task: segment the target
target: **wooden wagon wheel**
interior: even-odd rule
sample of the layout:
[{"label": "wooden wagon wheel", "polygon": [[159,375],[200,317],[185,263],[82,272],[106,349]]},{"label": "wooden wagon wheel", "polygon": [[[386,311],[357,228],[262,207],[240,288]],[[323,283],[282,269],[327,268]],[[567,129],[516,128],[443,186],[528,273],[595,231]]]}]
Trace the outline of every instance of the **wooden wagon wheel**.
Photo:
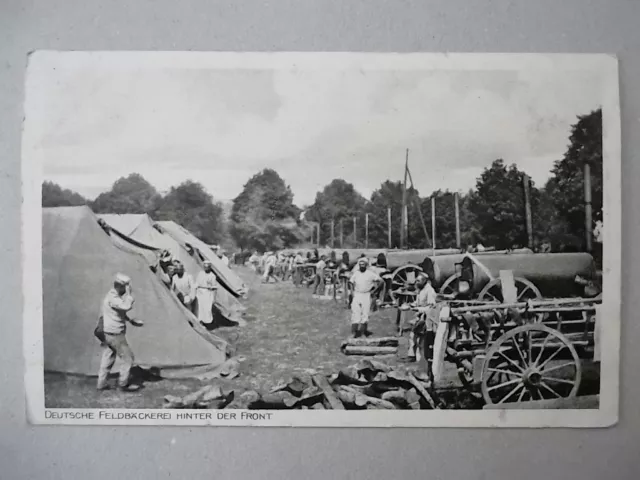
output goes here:
[{"label": "wooden wagon wheel", "polygon": [[418,274],[423,272],[422,268],[416,265],[408,264],[398,268],[393,272],[391,276],[389,289],[388,291],[389,295],[394,302],[398,302],[399,298],[399,292],[406,291],[409,285],[408,278],[412,275],[416,278]]},{"label": "wooden wagon wheel", "polygon": [[341,279],[343,292],[342,293],[342,298],[346,306],[349,306],[349,298],[351,293],[350,291],[350,287],[349,280],[346,276],[342,276]]},{"label": "wooden wagon wheel", "polygon": [[[526,279],[521,277],[515,277],[514,280],[517,292],[517,301],[522,302],[531,299],[541,299],[542,295],[538,289],[533,283]],[[496,301],[502,303],[504,299],[502,293],[501,278],[496,278],[492,280],[483,288],[477,298],[482,301]]]},{"label": "wooden wagon wheel", "polygon": [[376,306],[376,308],[381,305],[385,303],[386,298],[387,294],[387,286],[385,281],[383,281],[380,285],[375,293],[374,300],[376,300],[380,303]]},{"label": "wooden wagon wheel", "polygon": [[461,275],[459,272],[448,277],[439,290],[439,294],[454,294],[458,292],[458,287]]},{"label": "wooden wagon wheel", "polygon": [[559,332],[540,324],[528,324],[513,329],[497,339],[487,352],[483,365],[481,377],[482,396],[487,404],[498,404],[513,402],[575,397],[579,389],[581,378],[581,361],[571,341]]}]

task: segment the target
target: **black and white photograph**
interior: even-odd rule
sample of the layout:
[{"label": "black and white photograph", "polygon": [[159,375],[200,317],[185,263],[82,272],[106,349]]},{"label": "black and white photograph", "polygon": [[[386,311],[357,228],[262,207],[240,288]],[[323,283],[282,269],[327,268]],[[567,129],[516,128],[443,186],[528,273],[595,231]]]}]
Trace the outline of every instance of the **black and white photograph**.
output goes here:
[{"label": "black and white photograph", "polygon": [[531,54],[441,54],[174,52],[37,52],[29,56],[23,129],[23,262],[25,385],[29,421],[48,424],[471,427],[596,427],[617,422],[620,330],[620,121],[617,60],[609,55]]}]

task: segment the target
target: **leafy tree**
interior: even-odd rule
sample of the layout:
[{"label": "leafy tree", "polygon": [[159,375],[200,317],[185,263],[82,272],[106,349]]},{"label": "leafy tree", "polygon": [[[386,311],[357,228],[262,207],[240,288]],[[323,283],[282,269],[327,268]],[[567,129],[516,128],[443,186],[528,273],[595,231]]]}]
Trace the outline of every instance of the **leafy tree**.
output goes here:
[{"label": "leafy tree", "polygon": [[598,109],[586,115],[578,117],[577,123],[572,126],[568,149],[561,160],[556,161],[552,170],[553,177],[547,182],[546,189],[557,211],[558,218],[566,222],[566,237],[561,241],[584,247],[585,241],[584,167],[585,162],[591,165],[593,223],[592,232],[597,222],[602,220],[603,196],[602,124],[602,110]]},{"label": "leafy tree", "polygon": [[[491,167],[485,169],[477,181],[475,194],[471,197],[469,205],[481,238],[486,246],[493,246],[498,249],[527,246],[528,241],[526,227],[525,206],[523,184],[523,174],[514,163],[508,168],[500,158],[493,162]],[[532,181],[531,196],[531,202],[532,212],[536,211],[540,198],[540,192],[534,187]]]},{"label": "leafy tree", "polygon": [[461,230],[461,247],[465,250],[467,246],[476,245],[479,243],[486,244],[486,240],[484,239],[476,217],[471,208],[474,198],[476,194],[474,190],[470,190],[466,195],[462,195],[459,202]]},{"label": "leafy tree", "polygon": [[[432,235],[431,228],[431,198],[435,197],[436,227],[436,248],[456,248],[455,202],[454,192],[438,190],[428,197],[421,200],[422,210],[429,234]],[[473,220],[468,208],[468,196],[459,193],[459,203],[461,242],[462,246],[469,244],[475,244],[480,242],[479,236],[477,230],[473,228]]]},{"label": "leafy tree", "polygon": [[[344,247],[354,247],[363,244],[365,235],[364,218],[365,206],[367,201],[361,194],[357,192],[352,184],[340,179],[333,179],[322,191],[317,193],[315,201],[305,212],[305,220],[312,222],[319,222],[321,231],[320,236],[322,244],[330,244],[331,234],[331,221],[334,220],[334,235],[335,245],[338,246],[340,237],[339,226],[342,220]],[[353,244],[353,216],[356,216],[356,236],[357,244]]]},{"label": "leafy tree", "polygon": [[[368,207],[370,215],[370,225],[369,229],[370,247],[388,247],[388,208],[391,208],[392,230],[392,247],[400,247],[400,242],[403,184],[399,181],[385,181],[377,190],[373,192]],[[407,247],[412,248],[423,248],[431,244],[425,237],[416,206],[416,200],[420,202],[419,192],[415,189],[408,188],[407,195],[408,215],[409,219]],[[428,218],[423,208],[423,213],[426,223]]]},{"label": "leafy tree", "polygon": [[161,202],[161,196],[152,185],[139,174],[133,173],[128,176],[118,179],[113,185],[110,191],[101,194],[90,204],[95,213],[114,213],[118,214],[135,213],[145,213],[153,215]]},{"label": "leafy tree", "polygon": [[294,245],[303,239],[304,235],[298,221],[300,211],[293,203],[293,195],[290,189],[274,169],[265,169],[252,177],[245,185],[242,192],[234,199],[231,214],[230,234],[241,249],[249,248],[261,250],[282,248]]},{"label": "leafy tree", "polygon": [[61,188],[58,184],[49,181],[45,181],[42,186],[42,207],[78,206],[87,204],[87,200],[79,194],[71,190]]},{"label": "leafy tree", "polygon": [[158,220],[171,220],[181,225],[206,243],[222,243],[226,240],[223,208],[221,204],[214,202],[212,196],[208,194],[201,184],[193,181],[186,181],[176,187],[172,187],[160,202],[154,214],[154,218]]}]

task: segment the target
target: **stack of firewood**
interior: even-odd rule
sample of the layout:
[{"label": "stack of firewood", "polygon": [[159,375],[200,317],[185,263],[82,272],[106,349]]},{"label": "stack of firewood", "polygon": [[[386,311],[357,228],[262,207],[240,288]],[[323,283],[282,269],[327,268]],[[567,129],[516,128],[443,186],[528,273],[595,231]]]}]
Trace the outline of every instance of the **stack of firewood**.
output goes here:
[{"label": "stack of firewood", "polygon": [[368,359],[363,360],[328,377],[316,374],[308,382],[297,377],[278,385],[264,395],[254,391],[245,392],[242,396],[248,409],[344,409],[351,410],[374,409],[437,409],[442,407],[436,396],[426,375],[413,372],[394,369],[383,363]]},{"label": "stack of firewood", "polygon": [[393,368],[379,361],[368,358],[364,358],[356,363],[329,376],[317,374],[305,378],[294,377],[277,385],[266,392],[246,391],[240,395],[234,395],[233,391],[225,391],[216,385],[209,385],[182,397],[167,395],[164,399],[164,408],[181,409],[201,408],[216,409],[228,408],[235,409],[280,409],[323,410],[328,409],[345,410],[386,409],[440,409],[481,408],[483,403],[477,392],[471,392],[456,386],[442,386],[434,388],[426,373],[413,371],[406,367]]}]

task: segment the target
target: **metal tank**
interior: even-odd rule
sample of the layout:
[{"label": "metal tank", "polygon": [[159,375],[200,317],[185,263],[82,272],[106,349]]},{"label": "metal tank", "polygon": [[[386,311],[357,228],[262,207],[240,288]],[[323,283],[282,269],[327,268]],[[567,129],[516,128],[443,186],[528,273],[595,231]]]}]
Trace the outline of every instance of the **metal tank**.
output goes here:
[{"label": "metal tank", "polygon": [[[414,250],[390,250],[385,253],[387,261],[388,268],[392,270],[410,264],[421,265],[426,258],[434,255],[434,251],[431,249],[418,249]],[[445,255],[460,254],[460,251],[456,249],[435,249],[435,256],[438,257]]]},{"label": "metal tank", "polygon": [[596,275],[596,267],[592,256],[587,253],[538,253],[534,254],[473,255],[465,255],[461,262],[461,279],[469,283],[473,292],[478,293],[488,286],[492,279],[499,279],[501,270],[511,270],[515,279],[521,278],[531,282],[539,291],[543,297],[558,298],[584,295],[584,287],[576,282],[576,277],[580,276],[588,280],[594,280]]},{"label": "metal tank", "polygon": [[[444,255],[433,257],[426,257],[420,265],[425,273],[431,278],[434,288],[439,289],[450,279],[460,273],[460,264],[467,255],[466,253],[459,253],[451,255]],[[484,258],[488,256],[498,255],[533,254],[532,250],[524,248],[511,251],[504,250],[500,251],[493,250],[475,253],[472,255]]]}]

